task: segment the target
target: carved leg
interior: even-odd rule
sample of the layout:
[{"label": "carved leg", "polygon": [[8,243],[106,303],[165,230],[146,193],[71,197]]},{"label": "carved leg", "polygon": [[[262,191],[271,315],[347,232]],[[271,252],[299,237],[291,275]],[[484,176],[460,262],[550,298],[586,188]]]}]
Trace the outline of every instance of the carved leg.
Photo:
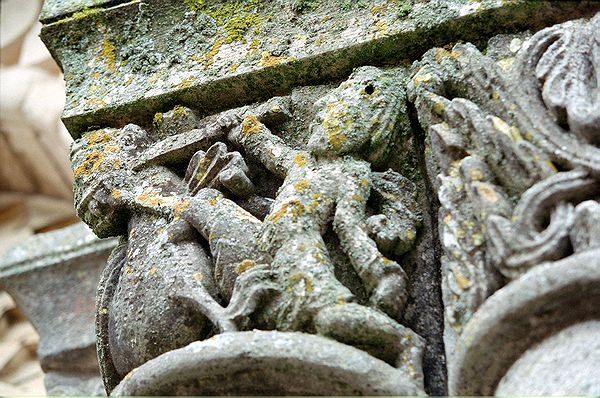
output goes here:
[{"label": "carved leg", "polygon": [[211,253],[215,261],[215,279],[220,289],[221,294],[225,300],[229,300],[233,291],[233,287],[238,274],[242,271],[256,264],[270,263],[268,256],[258,250],[256,245],[258,234],[262,225],[260,221],[230,200],[226,199],[219,191],[205,188],[199,191],[197,195],[191,198],[188,206],[182,213],[181,217],[197,229],[209,243]]},{"label": "carved leg", "polygon": [[315,318],[315,326],[318,333],[349,345],[365,350],[370,354],[398,368],[404,369],[407,373],[422,383],[423,379],[421,363],[423,344],[422,338],[408,328],[404,327],[378,311],[355,303],[347,303],[324,308],[318,314]]},{"label": "carved leg", "polygon": [[369,193],[369,181],[365,179],[361,180],[355,179],[346,182],[345,191],[338,200],[333,225],[335,231],[339,237],[342,248],[348,256],[353,266],[362,280],[373,304],[394,319],[400,319],[407,297],[406,287],[407,283],[405,271],[395,262],[384,257],[379,251],[376,244],[369,236],[364,226],[366,201]]}]

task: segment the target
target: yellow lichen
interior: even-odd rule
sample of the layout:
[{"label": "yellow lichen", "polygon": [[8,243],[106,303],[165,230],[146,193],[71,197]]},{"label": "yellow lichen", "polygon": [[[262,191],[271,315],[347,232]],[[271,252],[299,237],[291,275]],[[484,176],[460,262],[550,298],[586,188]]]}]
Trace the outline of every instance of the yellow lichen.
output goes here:
[{"label": "yellow lichen", "polygon": [[309,188],[310,186],[310,181],[306,180],[300,180],[294,184],[294,187],[297,192],[300,192]]},{"label": "yellow lichen", "polygon": [[484,178],[484,174],[482,170],[478,168],[473,168],[475,169],[471,169],[470,174],[471,180],[476,181],[480,181]]},{"label": "yellow lichen", "polygon": [[292,59],[291,58],[286,56],[275,56],[270,53],[265,51],[261,54],[261,58],[258,64],[259,67],[268,67],[277,65],[288,61]]},{"label": "yellow lichen", "polygon": [[122,193],[118,190],[113,188],[111,191],[111,196],[116,199],[120,198],[122,195]]},{"label": "yellow lichen", "polygon": [[417,87],[423,83],[425,83],[431,81],[432,77],[433,76],[429,73],[424,73],[426,74],[417,74],[413,79],[413,81],[416,87]]},{"label": "yellow lichen", "polygon": [[497,62],[501,69],[505,71],[507,71],[511,68],[514,63],[515,59],[514,57],[508,57],[510,58],[505,58],[500,60]]},{"label": "yellow lichen", "polygon": [[312,278],[309,277],[300,272],[297,272],[289,277],[288,280],[290,287],[293,287],[298,284],[302,282],[304,282],[304,288],[305,292],[309,293],[313,292],[313,285]]},{"label": "yellow lichen", "polygon": [[158,268],[154,266],[150,268],[149,273],[152,277],[153,276],[157,273],[158,269]]},{"label": "yellow lichen", "polygon": [[163,114],[159,112],[156,112],[153,119],[153,126],[156,128],[160,127],[161,123],[162,125],[163,118]]},{"label": "yellow lichen", "polygon": [[181,119],[187,117],[188,115],[188,111],[183,106],[179,105],[178,105],[173,108],[173,118],[177,120],[177,119]]},{"label": "yellow lichen", "polygon": [[384,4],[378,4],[380,5],[375,5],[371,7],[370,11],[372,15],[375,15],[383,13],[386,9],[386,5]]},{"label": "yellow lichen", "polygon": [[257,120],[255,116],[251,115],[248,115],[242,122],[242,133],[247,136],[252,134],[256,134],[261,132],[262,128],[261,127],[261,123]]},{"label": "yellow lichen", "polygon": [[350,130],[352,126],[352,120],[347,111],[347,105],[342,101],[337,101],[329,104],[327,107],[327,111],[323,119],[322,125],[327,135],[328,141],[332,148],[337,151],[341,149],[343,144],[347,141],[348,138],[342,131]]},{"label": "yellow lichen", "polygon": [[151,189],[146,190],[136,197],[136,200],[139,204],[153,206],[171,206],[175,205],[177,199],[172,197],[164,197],[158,192]]},{"label": "yellow lichen", "polygon": [[375,38],[380,38],[385,37],[389,35],[389,27],[386,21],[382,19],[377,21],[376,21],[372,28],[372,29],[375,33]]},{"label": "yellow lichen", "polygon": [[250,269],[256,267],[256,262],[252,260],[248,259],[245,259],[239,263],[236,268],[236,273],[241,274]]},{"label": "yellow lichen", "polygon": [[452,220],[452,218],[451,214],[447,214],[443,219],[444,224],[449,224]]},{"label": "yellow lichen", "polygon": [[302,167],[306,165],[307,161],[306,157],[302,154],[295,154],[293,157],[293,162],[298,168]]},{"label": "yellow lichen", "polygon": [[210,66],[214,62],[214,58],[219,51],[221,46],[222,46],[223,42],[221,38],[217,38],[208,52],[201,57],[201,59],[204,63],[206,67]]},{"label": "yellow lichen", "polygon": [[239,67],[241,65],[238,63],[234,63],[228,67],[228,71],[231,73],[235,73]]},{"label": "yellow lichen", "polygon": [[82,164],[75,168],[74,173],[75,178],[83,176],[89,176],[93,172],[98,169],[104,160],[104,153],[100,152],[93,152],[88,154],[87,154]]},{"label": "yellow lichen", "polygon": [[182,80],[181,81],[177,86],[178,89],[186,89],[190,87],[193,83],[195,79],[194,77],[189,77]]},{"label": "yellow lichen", "polygon": [[106,142],[110,140],[111,136],[112,135],[108,132],[104,130],[96,130],[85,134],[85,136],[84,136],[88,144],[101,144]]},{"label": "yellow lichen", "polygon": [[194,273],[193,273],[192,277],[195,281],[199,282],[203,280],[204,279],[204,275],[200,272],[196,272]]},{"label": "yellow lichen", "polygon": [[90,98],[86,100],[86,103],[87,105],[96,109],[100,109],[105,108],[107,104],[103,100],[96,98]]},{"label": "yellow lichen", "polygon": [[317,36],[314,41],[315,46],[319,47],[326,41],[326,37],[322,34],[321,34]]},{"label": "yellow lichen", "polygon": [[347,140],[348,139],[346,135],[340,132],[336,131],[332,131],[328,133],[328,141],[334,149],[339,150],[342,146]]},{"label": "yellow lichen", "polygon": [[498,201],[498,197],[496,193],[493,188],[489,187],[491,186],[480,184],[477,188],[478,192],[487,202],[491,203],[495,203]]},{"label": "yellow lichen", "polygon": [[292,215],[296,216],[300,216],[304,214],[305,210],[304,205],[298,200],[293,199],[286,202],[282,204],[280,208],[275,212],[269,215],[268,219],[274,223],[278,221],[287,213],[290,208]]},{"label": "yellow lichen", "polygon": [[216,198],[211,198],[206,201],[206,203],[210,206],[214,206],[218,203],[218,199]]},{"label": "yellow lichen", "polygon": [[185,210],[189,207],[190,201],[189,199],[184,199],[176,203],[173,209],[173,214],[175,219],[179,219]]},{"label": "yellow lichen", "polygon": [[464,290],[470,286],[471,285],[471,281],[458,272],[455,272],[454,274],[456,282],[460,289]]},{"label": "yellow lichen", "polygon": [[439,116],[444,116],[445,105],[441,102],[435,102],[432,107],[432,109],[435,114]]},{"label": "yellow lichen", "polygon": [[111,42],[107,33],[104,33],[104,37],[100,49],[99,56],[106,64],[108,70],[112,72],[116,72],[116,49],[113,43]]}]

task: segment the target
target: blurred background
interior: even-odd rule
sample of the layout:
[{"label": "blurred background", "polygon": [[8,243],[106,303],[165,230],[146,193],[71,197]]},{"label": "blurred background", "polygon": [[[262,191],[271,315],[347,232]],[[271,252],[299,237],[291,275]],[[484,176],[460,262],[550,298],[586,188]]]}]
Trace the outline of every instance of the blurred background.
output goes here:
[{"label": "blurred background", "polygon": [[[39,38],[41,26],[37,18],[44,0],[0,0],[0,258],[8,248],[32,235],[63,227],[77,221],[72,204],[72,175],[69,165],[69,147],[71,139],[60,119],[65,97],[64,85],[61,72]],[[45,395],[42,372],[36,357],[38,335],[6,292],[0,291],[0,395]]]}]

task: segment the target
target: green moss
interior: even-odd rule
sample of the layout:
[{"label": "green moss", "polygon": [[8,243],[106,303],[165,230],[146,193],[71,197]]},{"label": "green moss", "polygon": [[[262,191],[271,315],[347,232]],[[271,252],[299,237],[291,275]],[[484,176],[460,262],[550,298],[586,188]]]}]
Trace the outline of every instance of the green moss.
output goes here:
[{"label": "green moss", "polygon": [[77,12],[73,13],[70,17],[70,19],[77,20],[94,16],[99,13],[99,8],[85,7],[83,9]]},{"label": "green moss", "polygon": [[367,8],[370,4],[370,2],[366,0],[337,0],[338,7],[343,11],[348,11],[354,7],[358,8],[359,9],[363,9]]},{"label": "green moss", "polygon": [[156,112],[153,119],[153,127],[158,128],[159,128],[162,123],[163,119],[163,114],[159,112]]},{"label": "green moss", "polygon": [[173,118],[176,119],[180,119],[185,117],[188,115],[188,111],[182,106],[178,105],[174,107],[173,112]]},{"label": "green moss", "polygon": [[[229,2],[215,6],[207,6],[203,0],[184,0],[185,4],[189,9],[207,14],[214,19],[219,27],[223,30],[224,34],[223,43],[231,43],[235,41],[244,41],[246,33],[253,27],[255,34],[259,33],[262,26],[263,17],[259,12],[263,5],[263,0],[240,0]],[[266,19],[270,18],[267,15]]]},{"label": "green moss", "polygon": [[411,0],[398,0],[397,3],[397,9],[396,13],[399,18],[401,18],[405,17],[411,13],[413,6],[413,1]]},{"label": "green moss", "polygon": [[299,11],[297,12],[310,11],[315,10],[319,5],[320,4],[320,0],[295,0],[293,6],[294,10]]},{"label": "green moss", "polygon": [[184,0],[184,4],[190,9],[194,11],[199,11],[203,10],[205,6],[203,0]]}]

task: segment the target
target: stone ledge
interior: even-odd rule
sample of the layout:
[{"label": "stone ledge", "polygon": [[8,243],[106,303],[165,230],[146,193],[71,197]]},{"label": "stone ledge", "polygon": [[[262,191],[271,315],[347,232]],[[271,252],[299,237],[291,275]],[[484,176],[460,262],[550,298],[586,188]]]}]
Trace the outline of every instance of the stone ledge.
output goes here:
[{"label": "stone ledge", "polygon": [[600,4],[592,2],[564,2],[494,1],[464,5],[458,1],[418,3],[400,17],[399,0],[383,0],[368,8],[351,7],[347,10],[332,2],[317,5],[314,9],[299,14],[286,9],[274,14],[261,0],[250,2],[256,8],[244,8],[239,1],[191,10],[181,2],[150,0],[143,3],[135,1],[103,9],[94,9],[79,18],[69,17],[44,26],[42,38],[64,70],[68,94],[63,120],[73,137],[93,126],[120,127],[127,123],[148,123],[154,114],[180,104],[202,109],[205,114],[288,93],[292,87],[339,79],[359,65],[397,64],[415,59],[428,48],[462,40],[482,43],[493,34],[528,29],[536,29],[570,19],[588,15],[600,8]]}]

